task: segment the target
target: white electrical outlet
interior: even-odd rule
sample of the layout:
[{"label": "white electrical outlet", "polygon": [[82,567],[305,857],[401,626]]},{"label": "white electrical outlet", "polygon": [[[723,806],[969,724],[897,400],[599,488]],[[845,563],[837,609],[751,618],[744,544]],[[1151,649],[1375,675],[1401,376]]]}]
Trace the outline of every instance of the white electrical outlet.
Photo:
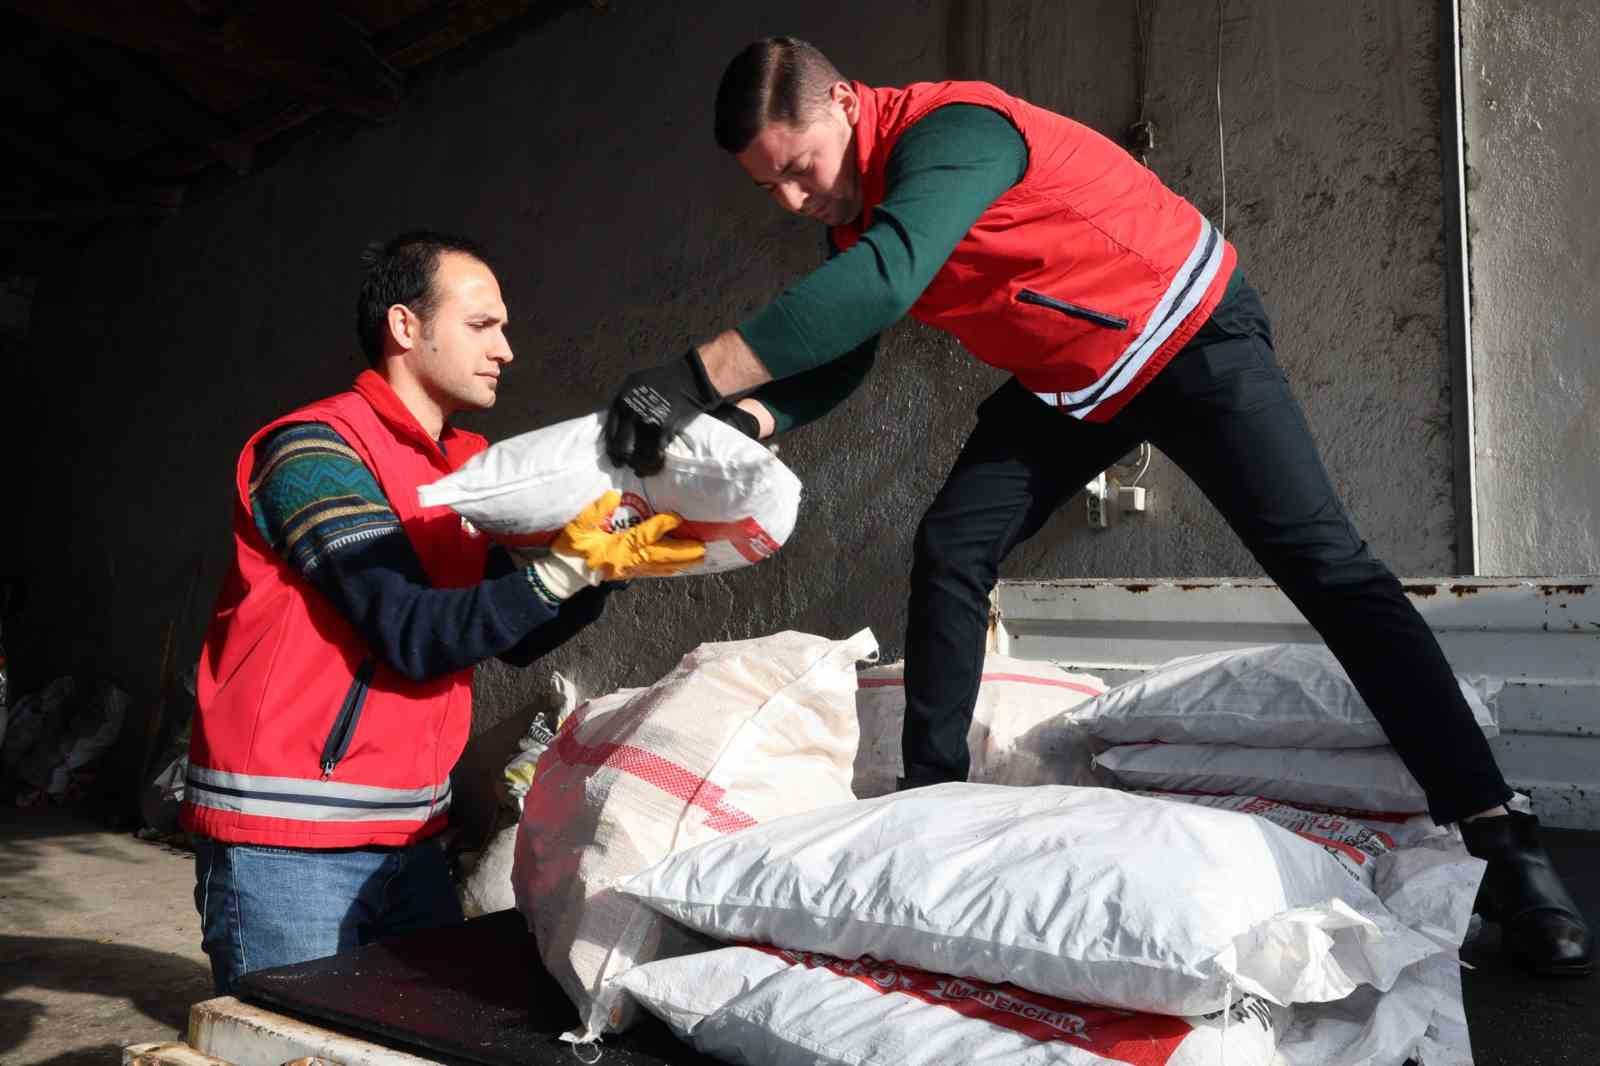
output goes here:
[{"label": "white electrical outlet", "polygon": [[1109,526],[1108,487],[1105,473],[1101,472],[1085,486],[1086,510],[1087,525],[1093,529],[1105,529]]}]

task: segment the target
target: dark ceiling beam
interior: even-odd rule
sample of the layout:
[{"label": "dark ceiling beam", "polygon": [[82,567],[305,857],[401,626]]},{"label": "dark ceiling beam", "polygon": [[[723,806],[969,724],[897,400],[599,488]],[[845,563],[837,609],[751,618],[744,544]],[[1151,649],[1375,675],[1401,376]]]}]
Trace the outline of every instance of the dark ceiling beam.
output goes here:
[{"label": "dark ceiling beam", "polygon": [[94,193],[104,192],[107,186],[106,178],[99,169],[89,163],[62,153],[59,149],[32,136],[18,128],[0,125],[0,143],[10,148],[19,158],[32,165],[34,169],[52,178],[62,181],[79,190]]},{"label": "dark ceiling beam", "polygon": [[186,0],[186,5],[198,15],[207,18],[222,18],[236,13],[240,6],[237,0]]},{"label": "dark ceiling beam", "polygon": [[53,28],[88,36],[137,51],[180,58],[276,85],[351,114],[370,119],[386,118],[397,111],[401,95],[399,87],[381,76],[358,58],[349,71],[297,55],[252,33],[247,15],[229,18],[218,31],[198,23],[182,23],[149,11],[134,0],[95,3],[91,0],[9,0],[12,9]]},{"label": "dark ceiling beam", "polygon": [[122,121],[134,121],[187,143],[203,145],[209,158],[219,160],[237,174],[249,173],[253,159],[253,142],[240,139],[234,128],[187,94],[169,84],[160,72],[144,65],[153,62],[80,35],[65,35],[59,39],[62,47],[100,89],[94,100],[77,100],[78,107],[111,115]]},{"label": "dark ceiling beam", "polygon": [[[272,106],[269,99],[222,119],[137,60],[117,53],[123,64],[146,70],[136,95],[155,112],[150,118],[185,142],[144,155],[131,167],[157,182],[193,176],[221,158],[237,171],[248,169],[252,148],[332,108],[368,117],[390,114],[399,104],[399,75],[537,8],[553,8],[541,0],[454,0],[436,5],[372,38],[342,3],[287,8],[300,15],[304,41],[283,33],[284,8],[238,0],[186,0],[198,21],[174,26],[172,19],[148,13],[131,0],[0,0],[6,6],[55,28],[150,55],[187,60],[289,90],[302,97]],[[174,213],[183,199],[182,186],[158,185],[119,191],[93,166],[12,130],[0,130],[0,145],[9,144],[35,165],[40,181],[60,180],[89,195],[80,200],[49,197],[48,184],[0,209],[0,222],[25,229],[30,224],[51,226],[56,233],[117,218],[160,218]],[[69,37],[75,54],[113,52]],[[110,77],[122,93],[125,70]],[[600,11],[605,0],[589,0]],[[309,83],[323,91],[305,91]]]},{"label": "dark ceiling beam", "polygon": [[102,194],[79,198],[50,195],[30,197],[23,202],[0,205],[0,223],[87,221],[115,218],[153,218],[166,217],[176,213],[185,200],[186,190],[183,185],[147,185],[141,187],[107,191]]},{"label": "dark ceiling beam", "polygon": [[310,20],[307,26],[323,34],[333,45],[339,61],[357,67],[363,77],[396,87],[397,91],[402,87],[401,74],[375,49],[370,32],[357,16],[343,9],[342,5],[324,2],[301,16]]},{"label": "dark ceiling beam", "polygon": [[177,208],[160,204],[141,204],[96,200],[23,208],[0,207],[0,223],[8,224],[49,222],[53,223],[95,221],[119,218],[166,218],[176,213]]},{"label": "dark ceiling beam", "polygon": [[[147,174],[168,180],[188,177],[206,169],[213,161],[213,152],[208,148],[201,148],[190,145],[176,145],[153,152],[137,162],[138,167]],[[321,105],[298,103],[281,107],[271,114],[243,125],[233,137],[233,143],[248,148],[261,144],[325,111]]]},{"label": "dark ceiling beam", "polygon": [[[468,39],[540,6],[539,0],[457,0],[427,11],[380,34],[372,43],[375,53],[380,48],[385,62],[396,68],[410,69],[464,43]],[[316,104],[294,104],[248,121],[232,116],[239,127],[234,140],[245,145],[258,145],[321,114],[326,109]],[[206,153],[191,147],[175,147],[156,152],[140,162],[147,173],[170,179],[190,176],[205,169],[212,162]]]},{"label": "dark ceiling beam", "polygon": [[378,87],[398,100],[402,94],[401,75],[382,58],[372,45],[369,34],[359,20],[332,3],[323,1],[315,3],[287,4],[258,4],[227,19],[224,24],[228,31],[260,45],[342,73],[356,84]]},{"label": "dark ceiling beam", "polygon": [[416,67],[460,46],[467,41],[512,19],[526,14],[540,5],[540,0],[455,0],[438,6],[381,34],[375,43],[390,63],[401,70]]}]

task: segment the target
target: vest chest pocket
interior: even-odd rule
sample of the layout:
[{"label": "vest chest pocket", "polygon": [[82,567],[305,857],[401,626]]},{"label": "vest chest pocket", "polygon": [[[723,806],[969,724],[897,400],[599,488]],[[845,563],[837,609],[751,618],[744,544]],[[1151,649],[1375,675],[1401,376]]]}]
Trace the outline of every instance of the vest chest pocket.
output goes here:
[{"label": "vest chest pocket", "polygon": [[1082,320],[1103,328],[1117,330],[1126,330],[1130,324],[1128,319],[1088,308],[1039,293],[1030,289],[1022,289],[1017,294],[1017,302],[1048,308],[1073,318]]},{"label": "vest chest pocket", "polygon": [[353,737],[376,667],[376,659],[369,658],[362,662],[340,707],[332,728],[323,746],[320,759],[323,780],[329,779],[337,765],[347,752]]}]

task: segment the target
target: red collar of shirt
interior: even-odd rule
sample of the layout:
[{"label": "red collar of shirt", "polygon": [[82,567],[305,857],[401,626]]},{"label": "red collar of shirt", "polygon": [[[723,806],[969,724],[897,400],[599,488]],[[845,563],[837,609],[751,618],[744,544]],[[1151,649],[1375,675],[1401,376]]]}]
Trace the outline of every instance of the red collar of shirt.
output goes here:
[{"label": "red collar of shirt", "polygon": [[429,455],[439,459],[452,469],[458,464],[459,445],[476,436],[446,424],[440,437],[436,440],[426,431],[384,378],[373,370],[366,370],[359,375],[353,385],[354,390],[365,398],[382,420],[399,435],[423,447]]}]

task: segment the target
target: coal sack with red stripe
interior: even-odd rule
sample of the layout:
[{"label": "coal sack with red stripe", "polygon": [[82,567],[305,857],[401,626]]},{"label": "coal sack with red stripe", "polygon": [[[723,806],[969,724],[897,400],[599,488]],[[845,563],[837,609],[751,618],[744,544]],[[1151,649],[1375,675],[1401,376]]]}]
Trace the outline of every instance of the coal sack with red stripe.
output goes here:
[{"label": "coal sack with red stripe", "polygon": [[[1097,784],[1090,765],[1094,752],[1085,733],[1073,720],[1074,710],[1106,691],[1105,681],[1094,675],[1069,671],[1051,662],[987,655],[968,736],[971,781],[1022,786],[1045,784]],[[863,670],[857,702],[861,731],[853,788],[858,798],[892,794],[903,771],[901,741],[906,702],[904,662]]]},{"label": "coal sack with red stripe", "polygon": [[580,705],[568,718],[536,766],[518,830],[512,879],[517,904],[536,936],[543,961],[578,1008],[581,1025],[568,1036],[583,1043],[628,1026],[635,1010],[613,978],[639,963],[680,953],[695,946],[682,930],[615,889],[630,876],[680,850],[782,816],[851,801],[851,766],[858,740],[855,706],[857,662],[877,655],[873,634],[865,630],[842,642],[791,631],[753,640],[701,645],[650,688],[625,690]]},{"label": "coal sack with red stripe", "polygon": [[1272,1063],[1276,1041],[1289,1021],[1289,1010],[1242,993],[1226,1010],[1199,1017],[1179,1017],[1115,1009],[1046,996],[1013,986],[949,976],[870,958],[846,960],[818,953],[753,946],[733,946],[702,954],[651,963],[621,976],[620,983],[680,1036],[704,1052],[726,1060],[778,1066],[942,1066],[959,1063],[1003,1063],[1013,1066],[1261,1066]]},{"label": "coal sack with red stripe", "polygon": [[1406,967],[1448,948],[1406,925],[1319,846],[1260,817],[1093,788],[1001,786],[951,782],[773,820],[675,854],[621,886],[622,890],[673,919],[724,942],[756,942],[850,958],[871,957],[976,980],[1012,983],[1037,993],[1131,1010],[1190,1016],[1221,1009],[1242,990],[1284,1005],[1338,1001],[1364,986],[1386,991]]},{"label": "coal sack with red stripe", "polygon": [[[1386,735],[1332,651],[1320,644],[1280,643],[1219,651],[1173,659],[1116,687],[1078,710],[1083,727],[1106,746],[1155,742],[1281,748],[1347,749],[1380,747],[1389,743]],[[1499,732],[1491,708],[1503,684],[1501,678],[1457,674],[1457,685],[1484,734],[1493,737]]]}]

